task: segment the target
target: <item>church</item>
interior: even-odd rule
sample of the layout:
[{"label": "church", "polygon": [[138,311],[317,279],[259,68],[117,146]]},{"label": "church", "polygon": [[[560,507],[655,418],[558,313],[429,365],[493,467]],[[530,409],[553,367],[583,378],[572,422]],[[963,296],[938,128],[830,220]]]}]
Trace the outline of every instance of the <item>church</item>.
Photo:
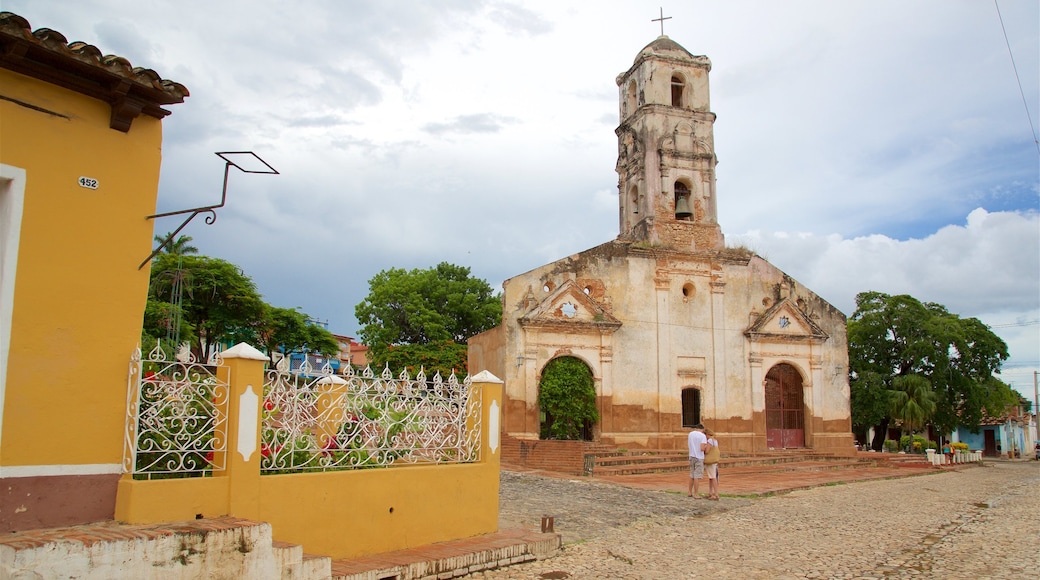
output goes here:
[{"label": "church", "polygon": [[749,249],[726,246],[717,218],[716,163],[708,78],[712,65],[663,34],[640,51],[629,69],[618,76],[620,122],[615,132],[618,140],[619,235],[616,239],[513,277],[503,282],[503,324],[469,339],[469,369],[489,370],[505,382],[502,434],[524,440],[538,440],[548,419],[539,406],[540,379],[547,363],[563,356],[577,359],[591,371],[599,419],[586,427],[584,438],[627,448],[684,449],[688,430],[698,423],[714,429],[726,453],[759,453],[774,449],[804,448],[850,455],[854,449],[850,418],[846,321],[843,313]]}]

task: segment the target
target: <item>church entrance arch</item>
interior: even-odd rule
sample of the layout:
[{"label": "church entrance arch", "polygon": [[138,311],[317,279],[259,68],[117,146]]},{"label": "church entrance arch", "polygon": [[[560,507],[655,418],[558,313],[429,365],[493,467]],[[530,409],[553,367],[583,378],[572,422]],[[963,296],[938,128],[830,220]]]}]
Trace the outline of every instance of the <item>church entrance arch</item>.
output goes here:
[{"label": "church entrance arch", "polygon": [[543,369],[539,385],[540,439],[593,440],[593,425],[600,419],[596,404],[596,395],[593,373],[587,364],[579,358],[568,356],[562,356],[549,361]]},{"label": "church entrance arch", "polygon": [[771,368],[766,375],[765,396],[766,425],[767,447],[776,449],[804,447],[804,409],[802,376],[793,365],[782,363]]}]

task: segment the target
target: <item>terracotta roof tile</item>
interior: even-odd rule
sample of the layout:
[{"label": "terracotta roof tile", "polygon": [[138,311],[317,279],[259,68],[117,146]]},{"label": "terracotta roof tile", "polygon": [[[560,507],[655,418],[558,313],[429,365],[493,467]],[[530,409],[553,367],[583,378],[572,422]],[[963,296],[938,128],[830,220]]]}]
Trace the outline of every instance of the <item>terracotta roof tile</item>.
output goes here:
[{"label": "terracotta roof tile", "polygon": [[181,103],[190,95],[186,87],[176,82],[164,79],[152,69],[132,66],[128,59],[115,55],[104,55],[96,46],[79,41],[70,43],[63,34],[44,27],[33,31],[25,18],[10,12],[0,12],[0,67],[5,68],[100,99],[112,105],[113,114],[110,127],[127,132],[134,117],[142,113],[158,118],[166,116],[170,112],[158,106]]}]

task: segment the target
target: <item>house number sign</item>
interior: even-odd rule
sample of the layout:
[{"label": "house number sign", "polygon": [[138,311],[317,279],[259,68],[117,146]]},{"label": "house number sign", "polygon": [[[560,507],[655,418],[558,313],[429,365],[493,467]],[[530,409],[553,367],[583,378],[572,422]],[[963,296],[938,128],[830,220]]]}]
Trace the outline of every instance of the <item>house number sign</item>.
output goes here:
[{"label": "house number sign", "polygon": [[82,176],[78,178],[78,183],[81,187],[94,190],[98,189],[98,181],[93,178]]}]

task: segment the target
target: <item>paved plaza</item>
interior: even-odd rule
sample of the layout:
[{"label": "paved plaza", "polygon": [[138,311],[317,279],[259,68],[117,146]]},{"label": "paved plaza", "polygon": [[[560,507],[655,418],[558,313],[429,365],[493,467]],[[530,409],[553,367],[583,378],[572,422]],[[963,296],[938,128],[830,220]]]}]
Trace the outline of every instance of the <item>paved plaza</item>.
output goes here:
[{"label": "paved plaza", "polygon": [[553,515],[556,532],[563,534],[565,548],[554,558],[471,575],[488,579],[617,579],[700,578],[783,579],[806,578],[990,578],[999,579],[1040,578],[1040,464],[1025,461],[995,462],[974,468],[905,478],[831,485],[758,499],[724,496],[721,501],[697,500],[673,491],[635,489],[591,480],[550,478],[528,473],[502,472],[501,527],[538,525],[542,515]]}]

